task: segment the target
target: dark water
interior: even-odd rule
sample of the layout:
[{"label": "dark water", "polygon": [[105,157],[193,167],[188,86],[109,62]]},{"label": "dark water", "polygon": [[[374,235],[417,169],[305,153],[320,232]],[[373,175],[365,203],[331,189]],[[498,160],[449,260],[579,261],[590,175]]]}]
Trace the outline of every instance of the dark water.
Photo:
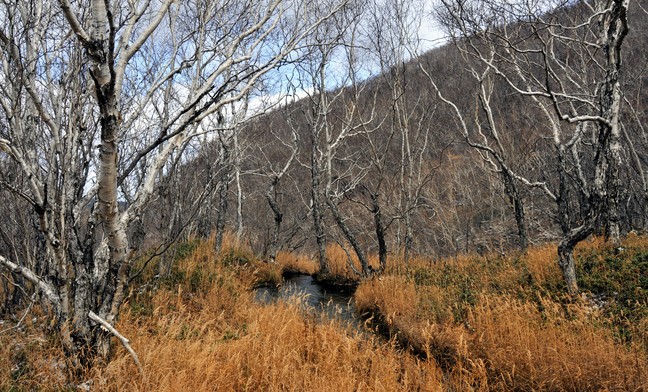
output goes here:
[{"label": "dark water", "polygon": [[308,306],[308,310],[316,314],[324,314],[331,318],[337,319],[348,323],[354,326],[358,326],[359,322],[354,313],[355,309],[352,303],[352,293],[338,292],[326,289],[320,285],[310,275],[296,275],[284,278],[284,283],[280,288],[268,287],[263,287],[256,289],[255,296],[258,301],[268,303],[280,299],[288,300],[295,296],[303,296],[305,304]]}]

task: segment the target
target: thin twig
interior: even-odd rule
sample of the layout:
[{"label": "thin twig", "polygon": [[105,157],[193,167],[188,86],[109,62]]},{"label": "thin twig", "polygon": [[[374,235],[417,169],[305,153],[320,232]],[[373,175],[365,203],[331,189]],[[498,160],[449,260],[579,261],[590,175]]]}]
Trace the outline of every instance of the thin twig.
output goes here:
[{"label": "thin twig", "polygon": [[32,307],[35,302],[36,294],[35,292],[30,299],[30,303],[25,311],[23,315],[14,326],[5,329],[0,331],[0,334],[2,334],[10,331],[16,329],[18,329],[28,314]]}]

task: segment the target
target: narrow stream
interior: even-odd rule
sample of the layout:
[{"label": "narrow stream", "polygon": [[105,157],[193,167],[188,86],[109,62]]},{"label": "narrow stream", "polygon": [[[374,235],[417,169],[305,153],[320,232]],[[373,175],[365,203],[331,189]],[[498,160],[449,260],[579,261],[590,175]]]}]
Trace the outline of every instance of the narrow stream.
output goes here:
[{"label": "narrow stream", "polygon": [[361,323],[355,314],[355,310],[352,299],[353,294],[328,290],[323,287],[314,280],[312,276],[308,275],[295,275],[284,278],[284,283],[280,288],[270,287],[262,287],[255,290],[255,296],[257,301],[268,303],[280,299],[289,299],[294,296],[303,294],[306,305],[310,307],[317,313],[323,313],[330,317],[347,323],[355,327],[360,327]]}]

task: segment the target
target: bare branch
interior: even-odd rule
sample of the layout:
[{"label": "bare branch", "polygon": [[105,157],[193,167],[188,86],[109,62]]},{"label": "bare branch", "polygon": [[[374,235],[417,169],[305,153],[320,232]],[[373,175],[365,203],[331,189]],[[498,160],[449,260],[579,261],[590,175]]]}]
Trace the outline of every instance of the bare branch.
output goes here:
[{"label": "bare branch", "polygon": [[12,272],[21,275],[35,285],[47,298],[57,311],[60,309],[61,304],[60,298],[53,287],[29,269],[20,266],[8,260],[4,257],[0,255],[0,265],[3,265]]},{"label": "bare branch", "polygon": [[96,314],[92,311],[89,311],[88,316],[89,318],[98,323],[106,330],[112,334],[119,339],[122,344],[130,354],[134,361],[137,366],[141,376],[144,377],[145,375],[143,368],[136,353],[130,345],[130,341],[120,333],[110,324],[105,320]]},{"label": "bare branch", "polygon": [[65,16],[73,31],[78,38],[84,45],[88,45],[90,43],[91,39],[89,35],[81,25],[76,16],[70,5],[68,0],[59,0],[59,4]]}]

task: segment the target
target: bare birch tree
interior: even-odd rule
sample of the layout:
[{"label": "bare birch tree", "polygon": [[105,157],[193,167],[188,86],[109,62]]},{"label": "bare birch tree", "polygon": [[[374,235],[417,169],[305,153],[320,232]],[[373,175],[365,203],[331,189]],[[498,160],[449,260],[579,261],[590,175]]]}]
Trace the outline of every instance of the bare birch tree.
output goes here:
[{"label": "bare birch tree", "polygon": [[111,324],[116,321],[127,290],[133,249],[127,234],[152,197],[172,155],[198,135],[219,129],[206,129],[200,124],[229,104],[241,100],[266,76],[292,54],[317,25],[335,13],[341,5],[336,3],[317,15],[310,13],[310,3],[288,0],[222,2],[213,0],[172,1],[91,1],[88,9],[67,0],[1,2],[0,57],[2,64],[2,127],[0,156],[17,168],[16,179],[4,178],[5,186],[28,203],[39,220],[38,229],[46,244],[45,269],[40,271],[8,255],[0,255],[0,265],[28,281],[48,302],[65,347],[73,355],[86,346],[104,357],[109,354],[109,336],[88,317],[92,313]]},{"label": "bare birch tree", "polygon": [[[443,1],[440,16],[458,47],[470,60],[480,64],[481,71],[472,70],[480,86],[481,108],[488,118],[492,114],[487,102],[490,77],[497,79],[536,109],[536,115],[542,122],[555,151],[555,161],[545,169],[557,172],[555,181],[528,178],[507,164],[502,153],[504,149],[497,137],[498,128],[489,118],[487,124],[490,139],[484,138],[471,141],[472,145],[487,153],[496,160],[496,167],[516,182],[540,189],[556,204],[556,215],[562,234],[558,250],[558,258],[568,290],[572,295],[578,292],[573,254],[574,246],[594,232],[602,220],[607,235],[617,242],[619,235],[619,208],[621,152],[621,126],[619,118],[621,102],[620,79],[622,75],[621,50],[628,31],[627,17],[628,1],[588,1],[575,4],[527,1],[512,4],[495,1]],[[451,102],[441,97],[457,114],[463,134],[467,137],[470,128],[465,118],[470,117]],[[437,86],[430,75],[433,87]]]},{"label": "bare birch tree", "polygon": [[[355,271],[364,277],[371,276],[373,272],[369,264],[365,248],[360,242],[357,234],[350,225],[340,206],[347,193],[357,188],[366,170],[358,167],[358,156],[363,153],[357,149],[345,148],[348,141],[362,135],[367,125],[373,121],[374,113],[371,107],[367,111],[360,107],[359,101],[365,90],[366,84],[358,80],[359,64],[357,42],[361,17],[363,11],[361,3],[353,3],[354,7],[350,7],[329,23],[322,26],[313,44],[312,61],[301,69],[302,84],[312,87],[307,93],[305,115],[309,130],[312,203],[311,210],[318,250],[321,277],[327,277],[328,269],[325,250],[326,244],[323,220],[326,209],[343,235],[342,246],[350,245],[360,262],[362,271]],[[349,257],[349,266],[355,270],[352,262]]]},{"label": "bare birch tree", "polygon": [[270,236],[268,254],[269,261],[274,264],[279,248],[279,237],[284,219],[284,213],[280,204],[279,197],[280,190],[279,189],[280,183],[284,177],[286,177],[298,156],[299,150],[299,132],[293,127],[288,126],[292,137],[290,141],[283,140],[283,137],[276,130],[270,130],[271,133],[281,146],[289,152],[284,161],[274,162],[275,160],[268,157],[262,148],[259,149],[265,161],[262,168],[262,172],[270,181],[267,190],[264,195],[272,212],[274,225]]},{"label": "bare birch tree", "polygon": [[417,88],[414,69],[407,63],[418,53],[420,40],[419,33],[423,17],[421,10],[424,6],[423,2],[415,1],[390,0],[382,2],[376,2],[372,11],[369,36],[370,46],[378,60],[382,75],[380,79],[386,87],[384,93],[389,96],[389,118],[383,126],[390,128],[396,138],[395,145],[400,148],[398,191],[398,224],[396,236],[398,249],[405,263],[410,259],[415,240],[414,219],[422,204],[422,194],[434,174],[435,166],[430,157],[433,153],[432,139],[433,135],[429,122],[435,110],[434,103],[426,89]]}]

